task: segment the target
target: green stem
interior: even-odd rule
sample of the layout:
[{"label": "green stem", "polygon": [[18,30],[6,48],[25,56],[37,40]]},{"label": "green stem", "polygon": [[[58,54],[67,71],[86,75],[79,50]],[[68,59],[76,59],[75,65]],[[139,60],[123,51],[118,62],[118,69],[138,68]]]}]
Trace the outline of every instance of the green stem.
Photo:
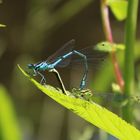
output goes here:
[{"label": "green stem", "polygon": [[[113,43],[113,38],[110,24],[109,17],[109,13],[108,6],[106,4],[106,0],[101,0],[101,11],[103,26],[104,31],[107,42],[108,41],[111,43]],[[117,82],[121,90],[122,91],[123,91],[124,83],[120,69],[118,63],[116,55],[114,51],[112,51],[111,54],[112,62],[114,69],[115,74]]]},{"label": "green stem", "polygon": [[[126,23],[125,40],[125,47],[126,45],[125,54],[125,62],[124,66],[125,66],[124,70],[124,74],[125,84],[124,91],[125,95],[129,97],[134,91],[133,89],[134,87],[134,45],[135,41],[136,27],[137,18],[138,10],[138,4],[139,0],[128,0],[128,10]],[[133,121],[132,120],[132,106],[131,104],[127,104],[122,110],[122,114],[124,119],[129,122]]]}]

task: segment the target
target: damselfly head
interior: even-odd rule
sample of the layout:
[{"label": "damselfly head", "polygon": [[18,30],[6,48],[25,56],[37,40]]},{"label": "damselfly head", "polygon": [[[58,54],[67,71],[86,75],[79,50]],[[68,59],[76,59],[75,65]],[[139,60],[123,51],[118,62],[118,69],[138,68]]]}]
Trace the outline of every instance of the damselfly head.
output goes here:
[{"label": "damselfly head", "polygon": [[34,69],[35,67],[35,65],[33,64],[28,64],[28,68],[30,69]]}]

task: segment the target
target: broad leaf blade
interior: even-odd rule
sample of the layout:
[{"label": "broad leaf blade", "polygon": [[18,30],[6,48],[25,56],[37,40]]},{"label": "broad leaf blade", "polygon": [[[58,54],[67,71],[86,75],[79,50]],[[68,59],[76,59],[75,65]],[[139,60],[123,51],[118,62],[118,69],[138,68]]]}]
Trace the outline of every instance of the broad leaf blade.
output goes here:
[{"label": "broad leaf blade", "polygon": [[32,78],[26,73],[18,66],[19,68],[25,76],[31,80],[36,87],[53,99],[65,107],[81,117],[94,125],[100,128],[109,133],[117,138],[121,140],[130,140],[134,139],[136,140],[140,140],[140,131],[139,131],[134,127],[126,122],[120,118],[115,114],[111,112],[106,109],[95,103],[91,103],[87,101],[80,99],[64,95],[62,92],[57,90],[53,87],[48,85],[44,86],[40,84]]},{"label": "broad leaf blade", "polygon": [[128,2],[125,0],[108,0],[107,3],[107,4],[110,8],[112,12],[117,19],[121,21],[122,20],[124,20],[127,16],[127,12]]}]

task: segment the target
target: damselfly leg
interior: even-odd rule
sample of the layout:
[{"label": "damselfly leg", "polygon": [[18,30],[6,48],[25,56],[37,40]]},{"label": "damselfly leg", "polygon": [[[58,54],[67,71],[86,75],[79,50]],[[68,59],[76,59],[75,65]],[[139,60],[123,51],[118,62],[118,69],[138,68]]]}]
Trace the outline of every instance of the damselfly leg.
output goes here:
[{"label": "damselfly leg", "polygon": [[60,63],[69,57],[71,57],[73,55],[77,55],[83,58],[84,60],[84,65],[85,67],[84,74],[80,83],[80,87],[79,87],[81,90],[85,88],[86,84],[86,82],[88,70],[87,58],[86,55],[85,55],[78,51],[74,50],[62,56],[56,61],[52,64],[55,68],[58,64],[59,66],[59,62]]},{"label": "damselfly leg", "polygon": [[59,82],[63,93],[65,93],[67,96],[67,93],[63,82],[59,73],[56,69],[52,69],[48,71],[50,72],[54,72],[55,73],[57,78]]},{"label": "damselfly leg", "polygon": [[33,77],[34,76],[40,75],[41,79],[40,84],[46,84],[46,80],[43,74],[38,71],[37,72],[34,68],[33,72],[34,71]]},{"label": "damselfly leg", "polygon": [[39,72],[37,72],[41,77],[42,78],[40,82],[42,84],[46,84],[46,80],[44,76],[44,75]]}]

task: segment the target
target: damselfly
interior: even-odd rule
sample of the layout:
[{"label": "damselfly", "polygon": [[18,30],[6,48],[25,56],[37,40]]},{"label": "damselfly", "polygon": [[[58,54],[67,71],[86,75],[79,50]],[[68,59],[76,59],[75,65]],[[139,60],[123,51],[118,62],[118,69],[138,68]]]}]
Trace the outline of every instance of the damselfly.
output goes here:
[{"label": "damselfly", "polygon": [[82,53],[78,51],[73,49],[73,48],[75,44],[75,39],[74,41],[73,39],[68,42],[61,48],[55,53],[49,57],[48,57],[46,61],[43,61],[38,63],[32,64],[28,64],[28,68],[33,70],[34,72],[34,76],[40,75],[42,79],[41,78],[41,83],[46,83],[46,80],[44,76],[41,72],[44,71],[51,71],[57,67],[60,66],[58,67],[63,67],[67,66],[69,59],[66,58],[68,58],[72,56],[72,55],[76,55],[80,57],[84,60],[84,73],[80,83],[80,87],[78,88],[83,89],[84,89],[86,85],[86,82],[88,70],[87,57]]},{"label": "damselfly", "polygon": [[[61,79],[58,72],[57,72],[55,68],[60,67],[66,67],[71,61],[72,56],[77,56],[80,58],[73,58],[74,62],[82,62],[84,66],[84,72],[81,80],[80,83],[79,89],[81,90],[85,88],[86,87],[86,83],[88,71],[88,65],[87,61],[94,60],[95,60],[94,63],[97,63],[99,59],[100,61],[105,59],[103,59],[106,55],[100,53],[96,51],[93,51],[93,47],[83,48],[85,49],[79,50],[75,50],[74,48],[75,44],[75,40],[73,39],[68,42],[52,55],[47,58],[47,60],[39,62],[39,63],[32,64],[28,64],[28,68],[33,70],[34,73],[33,76],[41,75],[41,79],[40,83],[46,83],[46,80],[44,76],[41,72],[44,71],[54,72],[56,73],[60,83],[63,91],[65,91],[65,88]],[[82,60],[84,61],[81,61]]]}]

